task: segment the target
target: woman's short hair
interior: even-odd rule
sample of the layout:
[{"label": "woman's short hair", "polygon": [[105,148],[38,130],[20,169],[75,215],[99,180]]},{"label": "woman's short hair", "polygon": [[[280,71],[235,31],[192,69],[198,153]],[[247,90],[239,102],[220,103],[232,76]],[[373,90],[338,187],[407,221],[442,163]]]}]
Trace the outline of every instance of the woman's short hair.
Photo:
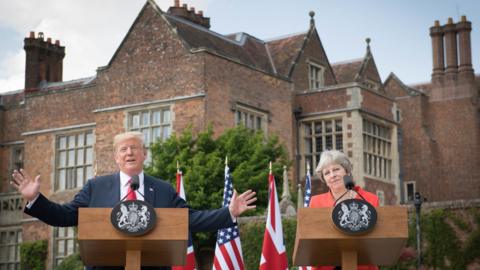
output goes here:
[{"label": "woman's short hair", "polygon": [[142,147],[145,147],[144,142],[143,135],[141,132],[135,131],[128,131],[130,132],[126,132],[118,134],[114,137],[113,142],[114,151],[116,152],[118,144],[123,141],[130,139],[136,139],[141,143]]},{"label": "woman's short hair", "polygon": [[316,171],[322,181],[325,182],[324,178],[322,173],[323,169],[330,165],[334,164],[338,164],[342,166],[345,170],[347,174],[350,174],[352,170],[352,165],[350,161],[346,155],[342,152],[337,150],[328,150],[322,152],[319,163],[315,171]]}]

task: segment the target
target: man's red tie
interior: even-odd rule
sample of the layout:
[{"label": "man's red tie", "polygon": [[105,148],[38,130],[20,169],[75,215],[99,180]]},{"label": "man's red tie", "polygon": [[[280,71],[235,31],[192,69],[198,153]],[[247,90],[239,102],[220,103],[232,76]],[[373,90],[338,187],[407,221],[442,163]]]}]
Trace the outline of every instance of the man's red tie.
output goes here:
[{"label": "man's red tie", "polygon": [[126,201],[127,200],[135,200],[137,199],[136,194],[136,192],[131,188],[130,184],[132,180],[130,179],[127,184],[128,184],[128,188]]}]

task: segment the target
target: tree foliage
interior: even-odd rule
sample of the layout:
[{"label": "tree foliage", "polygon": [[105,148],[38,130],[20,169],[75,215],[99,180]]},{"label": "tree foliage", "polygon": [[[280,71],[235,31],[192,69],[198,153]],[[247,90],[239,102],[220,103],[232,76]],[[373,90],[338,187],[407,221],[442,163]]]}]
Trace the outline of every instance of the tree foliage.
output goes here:
[{"label": "tree foliage", "polygon": [[[183,133],[178,136],[174,134],[164,142],[157,142],[151,146],[152,164],[144,169],[148,174],[170,182],[175,186],[176,178],[177,160],[183,173],[185,191],[189,206],[196,209],[212,209],[221,207],[223,199],[225,157],[228,157],[228,163],[233,180],[234,188],[240,193],[250,189],[256,191],[257,195],[256,210],[249,211],[243,215],[254,215],[263,214],[267,206],[269,162],[272,162],[272,172],[275,176],[278,193],[281,194],[283,186],[279,184],[282,179],[283,166],[290,166],[287,152],[283,145],[281,145],[277,136],[266,137],[262,132],[255,132],[240,126],[225,131],[218,138],[214,138],[212,128],[194,135],[190,129],[186,129]],[[198,233],[194,235],[194,244],[197,251],[212,249],[216,239],[215,231],[211,233]]]}]

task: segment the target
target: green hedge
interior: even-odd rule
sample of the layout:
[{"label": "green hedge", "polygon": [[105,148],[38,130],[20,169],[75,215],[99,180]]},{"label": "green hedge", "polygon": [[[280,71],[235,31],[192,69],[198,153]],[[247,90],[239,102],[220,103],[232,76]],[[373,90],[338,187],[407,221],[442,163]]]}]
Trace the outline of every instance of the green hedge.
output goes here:
[{"label": "green hedge", "polygon": [[[430,211],[422,214],[421,219],[422,254],[423,264],[426,267],[436,269],[467,269],[480,260],[480,210],[478,207],[462,211],[449,210],[439,209]],[[240,224],[240,231],[243,255],[246,269],[258,269],[260,259],[265,228],[265,221],[254,221]],[[415,214],[411,213],[409,217],[409,236],[406,247],[397,264],[390,267],[381,267],[381,269],[402,270],[415,268],[417,263],[415,218]],[[296,230],[296,219],[282,219],[285,244],[290,267],[292,264],[292,256],[294,245]]]},{"label": "green hedge", "polygon": [[47,240],[38,240],[40,241],[29,242],[25,242],[20,244],[20,262],[22,270],[44,270],[46,267],[46,261],[48,249],[48,244]]},{"label": "green hedge", "polygon": [[83,262],[82,262],[79,254],[78,252],[73,254],[72,254],[63,259],[61,263],[54,269],[56,270],[83,270],[84,268]]}]

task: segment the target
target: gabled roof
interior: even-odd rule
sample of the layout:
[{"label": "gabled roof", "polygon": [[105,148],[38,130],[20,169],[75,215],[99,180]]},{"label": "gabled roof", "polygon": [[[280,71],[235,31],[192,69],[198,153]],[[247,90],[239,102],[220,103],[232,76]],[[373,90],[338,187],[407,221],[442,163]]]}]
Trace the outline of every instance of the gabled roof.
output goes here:
[{"label": "gabled roof", "polygon": [[307,37],[308,32],[304,32],[306,33],[301,33],[268,41],[267,45],[276,68],[277,73],[282,75],[288,77],[292,67],[295,63],[296,59],[302,48],[304,42]]},{"label": "gabled roof", "polygon": [[213,53],[255,68],[271,74],[275,74],[275,69],[269,55],[265,42],[250,35],[243,33],[226,36],[221,35],[206,28],[179,17],[164,13],[163,15],[167,20],[176,30],[178,36],[184,40],[192,52],[202,51],[205,50]]},{"label": "gabled roof", "polygon": [[358,74],[359,74],[363,61],[363,59],[354,59],[349,61],[333,63],[332,66],[336,79],[339,84],[344,83],[355,82]]},{"label": "gabled roof", "polygon": [[386,80],[385,79],[384,85],[386,86],[391,82],[389,81],[394,81],[404,90],[407,95],[412,96],[424,95],[424,93],[420,90],[416,89],[405,84],[392,72],[391,72]]}]

